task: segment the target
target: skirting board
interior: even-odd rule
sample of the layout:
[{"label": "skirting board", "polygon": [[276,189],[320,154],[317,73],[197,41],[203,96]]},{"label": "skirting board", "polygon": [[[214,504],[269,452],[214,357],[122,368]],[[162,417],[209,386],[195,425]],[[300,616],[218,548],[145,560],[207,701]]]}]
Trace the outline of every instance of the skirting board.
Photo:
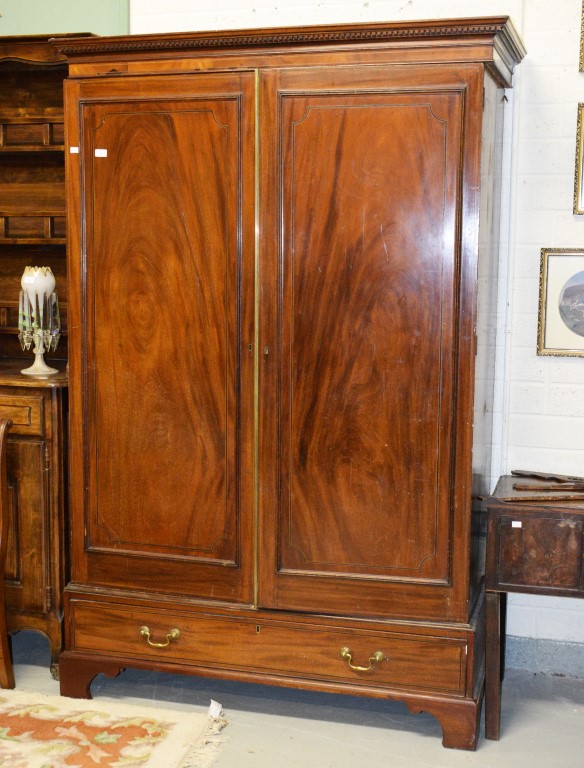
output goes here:
[{"label": "skirting board", "polygon": [[553,674],[584,678],[584,643],[567,642],[516,636],[507,636],[506,643],[506,655],[505,664],[506,668],[520,669],[549,674]]}]

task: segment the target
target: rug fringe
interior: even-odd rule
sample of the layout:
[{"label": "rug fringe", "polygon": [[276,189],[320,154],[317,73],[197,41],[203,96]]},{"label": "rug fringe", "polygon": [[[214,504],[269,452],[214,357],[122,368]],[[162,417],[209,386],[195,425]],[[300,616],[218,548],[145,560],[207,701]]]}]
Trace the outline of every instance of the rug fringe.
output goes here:
[{"label": "rug fringe", "polygon": [[209,768],[215,763],[221,746],[228,739],[218,736],[221,732],[229,723],[223,716],[215,718],[209,718],[209,722],[206,728],[197,740],[191,747],[181,763],[180,768]]}]

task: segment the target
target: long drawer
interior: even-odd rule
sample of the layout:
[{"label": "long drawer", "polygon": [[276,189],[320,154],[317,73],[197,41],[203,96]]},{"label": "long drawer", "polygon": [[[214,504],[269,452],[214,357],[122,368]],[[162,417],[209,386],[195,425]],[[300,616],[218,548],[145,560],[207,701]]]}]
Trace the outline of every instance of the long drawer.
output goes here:
[{"label": "long drawer", "polygon": [[146,608],[122,607],[104,603],[72,600],[69,605],[71,650],[102,653],[142,660],[156,660],[173,663],[186,668],[249,672],[378,687],[464,695],[466,674],[466,643],[464,639],[441,636],[439,632],[426,635],[337,627],[316,621],[299,623],[268,617],[260,612],[252,617],[176,610],[165,612]]}]

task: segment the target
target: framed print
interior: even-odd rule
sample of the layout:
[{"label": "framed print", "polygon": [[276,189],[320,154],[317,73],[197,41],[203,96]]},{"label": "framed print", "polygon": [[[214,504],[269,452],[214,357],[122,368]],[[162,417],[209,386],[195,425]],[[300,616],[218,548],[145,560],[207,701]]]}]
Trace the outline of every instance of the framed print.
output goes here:
[{"label": "framed print", "polygon": [[584,72],[584,2],[582,3],[581,20],[581,26],[580,45],[579,68],[579,72]]},{"label": "framed print", "polygon": [[573,213],[579,215],[584,215],[584,139],[583,135],[584,127],[584,102],[578,105],[576,144],[576,150],[575,173],[574,190]]},{"label": "framed print", "polygon": [[537,355],[572,356],[584,356],[584,249],[550,249],[541,249],[539,305]]}]

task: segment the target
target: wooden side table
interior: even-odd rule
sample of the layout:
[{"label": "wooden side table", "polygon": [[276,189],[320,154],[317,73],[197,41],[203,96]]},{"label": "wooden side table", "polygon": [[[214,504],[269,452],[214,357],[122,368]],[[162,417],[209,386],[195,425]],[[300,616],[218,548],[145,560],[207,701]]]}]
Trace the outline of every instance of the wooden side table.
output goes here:
[{"label": "wooden side table", "polygon": [[[505,638],[504,619],[507,593],[515,592],[584,598],[583,538],[584,524],[584,494],[571,493],[558,486],[558,491],[546,491],[548,482],[509,476],[503,476],[488,504],[487,558],[486,567],[486,681],[485,703],[486,713],[486,738],[498,740],[500,735],[500,704]],[[524,491],[512,488],[517,483],[535,486],[534,490]]]},{"label": "wooden side table", "polygon": [[0,418],[11,422],[6,441],[6,472],[0,489],[6,502],[4,511],[6,524],[4,578],[7,632],[12,633],[26,629],[40,631],[48,637],[51,649],[51,673],[58,677],[58,662],[63,643],[63,609],[62,596],[67,577],[65,504],[66,498],[66,424],[67,376],[64,363],[56,365],[63,371],[44,379],[22,375],[19,371],[30,363],[28,359],[13,360],[0,359]]}]

